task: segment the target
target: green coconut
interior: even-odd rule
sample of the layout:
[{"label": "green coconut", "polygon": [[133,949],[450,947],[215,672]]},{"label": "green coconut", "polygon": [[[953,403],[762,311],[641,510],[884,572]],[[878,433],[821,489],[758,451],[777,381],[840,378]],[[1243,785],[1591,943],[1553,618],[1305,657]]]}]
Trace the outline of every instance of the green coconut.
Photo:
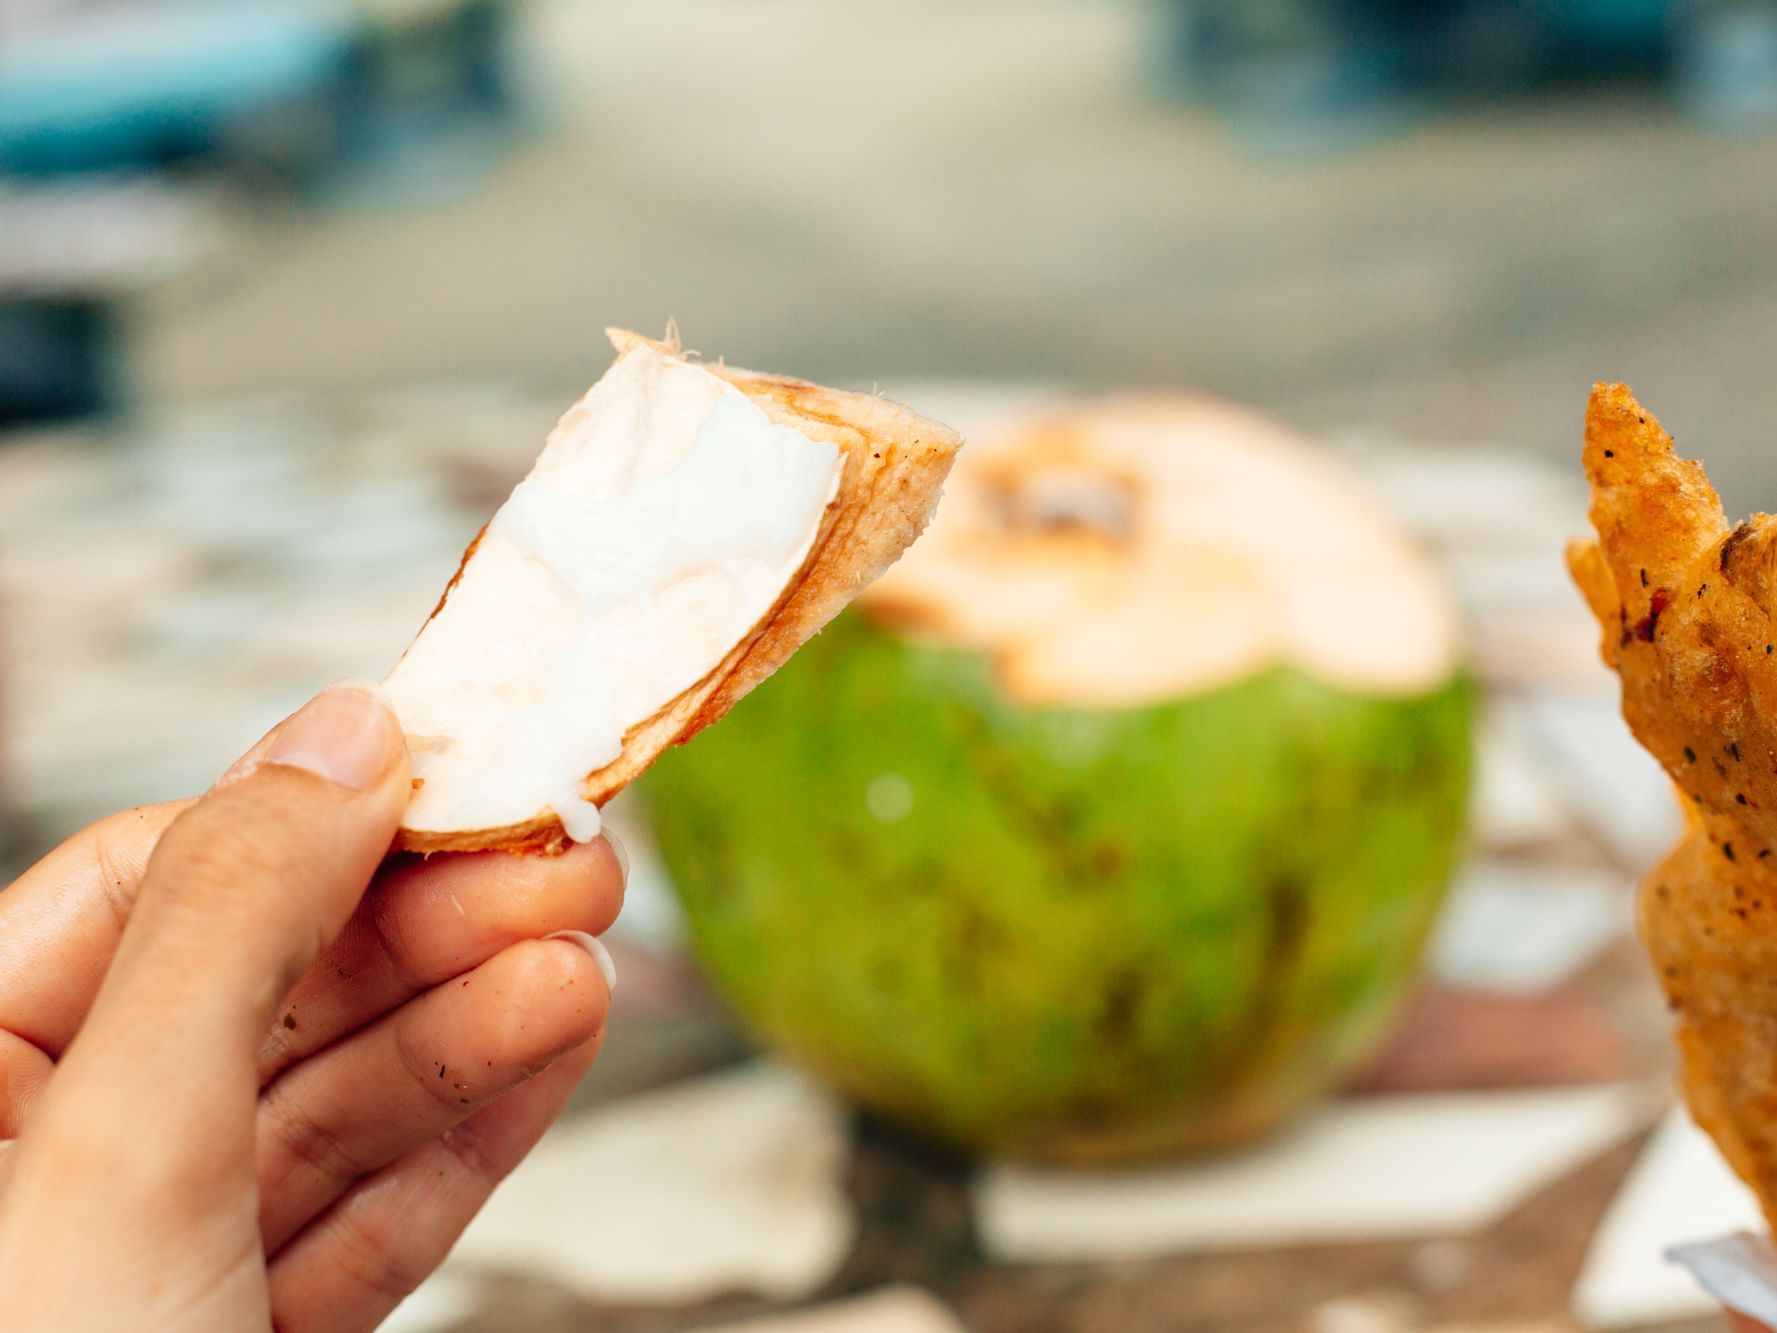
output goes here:
[{"label": "green coconut", "polygon": [[955,1144],[1043,1160],[1110,1161],[1226,1144],[1263,1132],[1342,1078],[1383,1033],[1419,955],[1461,840],[1469,774],[1471,689],[1460,669],[1450,605],[1427,563],[1330,460],[1262,420],[1205,400],[1151,399],[1063,412],[969,445],[930,533],[866,598],[693,746],[662,758],[646,786],[659,840],[707,974],[756,1036],[867,1106]]}]

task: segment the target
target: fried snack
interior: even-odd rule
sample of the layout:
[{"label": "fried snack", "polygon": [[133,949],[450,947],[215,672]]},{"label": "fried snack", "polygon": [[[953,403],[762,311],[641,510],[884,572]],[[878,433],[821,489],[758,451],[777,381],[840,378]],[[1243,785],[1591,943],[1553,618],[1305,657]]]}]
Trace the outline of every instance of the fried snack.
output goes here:
[{"label": "fried snack", "polygon": [[1683,798],[1687,822],[1679,845],[1646,877],[1639,895],[1638,927],[1674,1014],[1683,1089],[1691,1112],[1758,1196],[1768,1222],[1777,1230],[1777,856],[1777,588],[1772,587],[1777,520],[1762,513],[1732,528],[1700,464],[1677,457],[1671,438],[1623,385],[1595,385],[1587,414],[1583,463],[1593,494],[1590,517],[1598,538],[1570,544],[1567,564],[1602,628],[1602,656],[1621,678],[1623,714],[1634,734],[1668,771]]}]

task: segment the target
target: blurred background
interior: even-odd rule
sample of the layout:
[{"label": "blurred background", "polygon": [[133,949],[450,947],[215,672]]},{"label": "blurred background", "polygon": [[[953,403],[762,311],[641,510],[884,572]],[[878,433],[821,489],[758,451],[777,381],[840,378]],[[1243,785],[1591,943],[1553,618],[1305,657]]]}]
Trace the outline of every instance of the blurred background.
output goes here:
[{"label": "blurred background", "polygon": [[678,328],[708,356],[900,396],[973,432],[1031,406],[1125,388],[1199,389],[1266,411],[1345,459],[1394,521],[1434,553],[1469,628],[1476,764],[1461,866],[1403,1007],[1300,1120],[1235,1153],[1082,1174],[934,1147],[756,1051],[703,981],[639,801],[614,812],[637,853],[609,1051],[561,1135],[399,1319],[409,1328],[705,1329],[804,1309],[796,1330],[1532,1330],[1715,1327],[1706,1303],[1659,1261],[1661,1245],[1755,1223],[1750,1203],[1671,1104],[1664,1015],[1628,934],[1630,886],[1676,828],[1661,775],[1625,736],[1559,547],[1585,524],[1576,448],[1591,381],[1628,380],[1743,512],[1772,503],[1777,329],[1777,5],[1744,0],[991,0],[863,6],[784,0],[493,3],[486,0],[0,0],[0,865],[18,866],[108,808],[189,793],[328,678],[386,670],[484,516],[521,473],[553,419],[608,363],[602,327]]}]

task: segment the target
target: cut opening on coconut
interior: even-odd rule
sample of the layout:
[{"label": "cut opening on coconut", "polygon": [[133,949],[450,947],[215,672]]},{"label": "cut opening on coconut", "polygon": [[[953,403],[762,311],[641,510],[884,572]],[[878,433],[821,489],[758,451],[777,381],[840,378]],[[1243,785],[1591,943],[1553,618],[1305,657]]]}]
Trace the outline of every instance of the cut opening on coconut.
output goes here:
[{"label": "cut opening on coconut", "polygon": [[1119,547],[1134,540],[1138,485],[1112,472],[1076,466],[1039,465],[1024,473],[1006,468],[982,479],[985,514],[1007,535],[1046,536],[1073,532],[1095,535]]},{"label": "cut opening on coconut", "polygon": [[417,786],[395,847],[416,851],[548,848],[597,836],[598,808],[662,752],[718,719],[895,559],[924,527],[961,439],[947,428],[881,399],[689,360],[676,345],[613,330],[618,360],[552,431],[536,464],[470,547],[438,606],[385,683],[408,739]]},{"label": "cut opening on coconut", "polygon": [[866,612],[899,632],[988,655],[1007,698],[1027,706],[1138,706],[1199,693],[1283,663],[1357,692],[1408,695],[1439,687],[1457,669],[1459,630],[1437,571],[1336,460],[1263,417],[1205,398],[1154,396],[1064,407],[976,439],[956,469],[944,510],[920,545],[861,600]]}]

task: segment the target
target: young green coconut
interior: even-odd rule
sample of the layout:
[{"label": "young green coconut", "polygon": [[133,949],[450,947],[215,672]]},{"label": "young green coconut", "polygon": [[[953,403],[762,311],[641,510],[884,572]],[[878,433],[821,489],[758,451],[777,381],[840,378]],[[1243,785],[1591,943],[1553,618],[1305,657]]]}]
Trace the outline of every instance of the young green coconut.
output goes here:
[{"label": "young green coconut", "polygon": [[548,850],[598,835],[599,808],[660,755],[719,719],[900,555],[926,524],[961,439],[953,431],[879,398],[687,359],[676,345],[613,329],[618,360],[554,429],[531,472],[470,546],[435,611],[385,682],[412,753],[415,789],[395,850]]},{"label": "young green coconut", "polygon": [[1379,1035],[1414,965],[1455,856],[1467,801],[1470,707],[1452,608],[1429,561],[1373,507],[1341,467],[1270,422],[1210,400],[1153,396],[1065,409],[970,443],[930,533],[843,619],[705,743],[663,762],[648,784],[662,851],[683,894],[698,951],[725,994],[760,1035],[869,1105],[955,1143],[1038,1158],[1105,1161],[1221,1144],[1262,1132],[1349,1070]]}]

